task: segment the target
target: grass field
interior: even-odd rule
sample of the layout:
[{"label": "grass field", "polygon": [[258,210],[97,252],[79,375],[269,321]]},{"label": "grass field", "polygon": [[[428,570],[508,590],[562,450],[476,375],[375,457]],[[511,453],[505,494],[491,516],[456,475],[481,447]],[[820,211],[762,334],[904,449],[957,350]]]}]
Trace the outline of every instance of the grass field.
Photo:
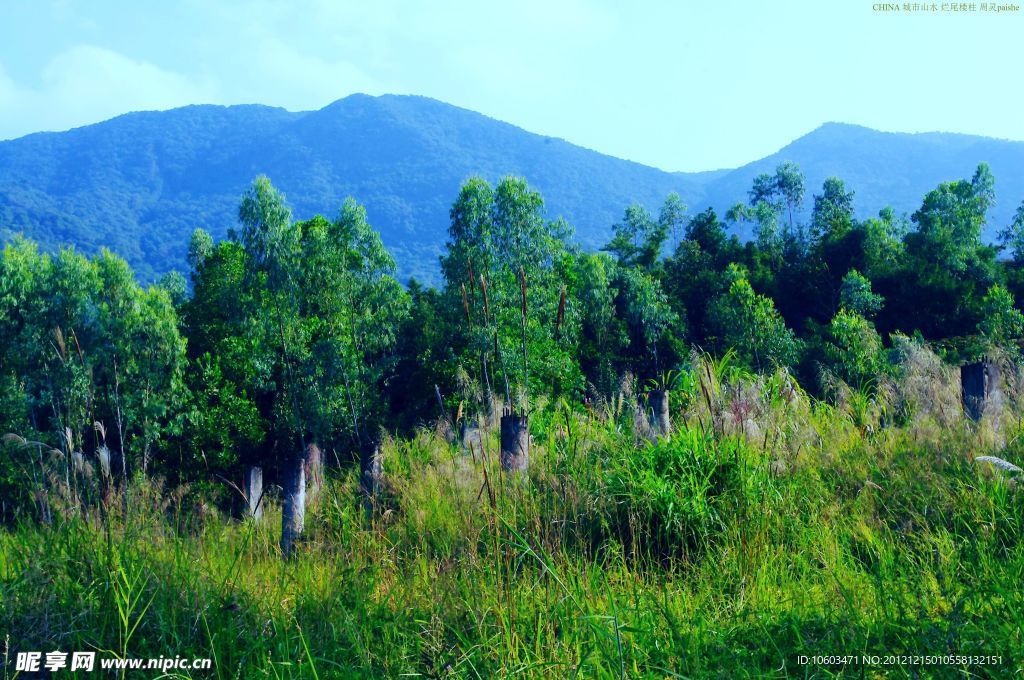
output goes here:
[{"label": "grass field", "polygon": [[[105,518],[96,507],[58,506],[52,526],[27,521],[0,532],[0,634],[7,634],[5,678],[13,678],[16,651],[95,650],[113,657],[212,657],[213,669],[190,677],[242,678],[423,677],[1012,677],[1024,670],[1024,498],[1015,482],[973,459],[990,454],[1020,465],[1024,457],[1019,408],[1012,392],[978,424],[963,417],[953,374],[921,357],[892,384],[862,394],[846,391],[827,404],[790,389],[784,375],[756,378],[710,362],[695,368],[673,396],[674,433],[669,440],[653,438],[628,383],[616,398],[587,410],[549,403],[535,411],[529,478],[509,478],[497,464],[497,433],[485,426],[483,451],[452,444],[441,426],[384,445],[385,488],[372,511],[361,498],[355,472],[334,469],[308,511],[303,541],[294,559],[283,561],[277,545],[280,511],[272,500],[262,521],[238,521],[207,505],[196,491],[141,478],[109,499]],[[815,656],[851,656],[850,663],[814,663]],[[942,659],[898,659],[898,655],[947,656]],[[157,677],[140,670],[125,677]]]}]

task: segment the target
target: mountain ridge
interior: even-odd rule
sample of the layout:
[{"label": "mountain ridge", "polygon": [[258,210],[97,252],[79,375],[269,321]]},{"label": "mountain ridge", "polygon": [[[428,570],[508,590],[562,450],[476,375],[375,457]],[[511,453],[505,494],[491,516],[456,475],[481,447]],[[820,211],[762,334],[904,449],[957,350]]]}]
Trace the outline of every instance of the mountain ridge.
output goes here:
[{"label": "mountain ridge", "polygon": [[847,123],[827,122],[770,155],[737,168],[692,172],[670,172],[614,157],[430,98],[416,95],[359,95],[349,95],[317,110],[296,112],[265,105],[192,105],[166,111],[135,112],[63,132],[40,132],[0,143],[0,240],[21,232],[49,248],[70,244],[90,252],[105,244],[129,260],[144,281],[183,265],[189,233],[199,226],[222,238],[236,222],[237,200],[256,174],[266,174],[286,194],[297,218],[334,214],[349,194],[367,206],[368,216],[399,263],[400,275],[436,281],[438,256],[443,252],[450,206],[463,180],[477,174],[493,182],[505,174],[522,175],[545,196],[550,217],[564,216],[576,229],[578,242],[587,249],[601,247],[629,202],[640,202],[655,213],[669,191],[677,191],[694,213],[709,205],[720,212],[745,198],[753,177],[787,159],[799,163],[807,178],[807,194],[801,214],[806,217],[824,178],[840,175],[856,193],[855,207],[862,218],[887,205],[909,214],[938,182],[970,176],[979,162],[991,163],[1000,200],[993,212],[990,233],[1004,224],[1024,195],[1024,142],[953,133],[893,133]]}]

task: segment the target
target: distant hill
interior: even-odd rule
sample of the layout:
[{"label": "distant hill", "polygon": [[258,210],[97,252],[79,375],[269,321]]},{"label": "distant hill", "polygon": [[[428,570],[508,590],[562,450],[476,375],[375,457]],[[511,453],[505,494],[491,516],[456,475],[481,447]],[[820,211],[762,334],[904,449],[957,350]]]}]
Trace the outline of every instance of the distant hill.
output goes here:
[{"label": "distant hill", "polygon": [[476,113],[424,97],[352,95],[316,111],[296,113],[265,106],[192,106],[164,112],[130,113],[105,122],[60,133],[40,133],[0,143],[0,240],[20,231],[49,247],[70,243],[90,253],[104,244],[127,258],[145,281],[173,268],[183,269],[187,238],[195,227],[204,227],[220,238],[236,223],[237,200],[256,174],[266,173],[285,194],[299,219],[318,213],[333,215],[349,194],[367,206],[369,218],[399,262],[401,275],[436,280],[437,256],[444,250],[449,208],[462,182],[476,173],[494,181],[504,174],[522,175],[544,195],[550,217],[563,216],[576,227],[578,241],[588,249],[602,246],[627,205],[635,200],[656,211],[667,193],[677,190],[694,211],[710,205],[722,210],[745,197],[753,176],[789,159],[799,163],[808,177],[807,207],[826,176],[839,175],[857,192],[856,205],[861,215],[872,214],[888,203],[900,211],[913,212],[925,192],[943,180],[970,176],[978,162],[989,161],[996,177],[999,202],[992,215],[994,228],[1005,224],[1024,195],[1024,143],[948,134],[890,134],[848,125],[828,124],[794,142],[777,153],[738,169],[699,173],[671,173],[597,153],[557,139],[537,135]]},{"label": "distant hill", "polygon": [[988,162],[996,179],[997,205],[990,211],[986,237],[990,239],[1011,220],[1016,208],[1024,198],[1024,142],[949,133],[888,133],[848,124],[828,123],[788,145],[778,152],[716,178],[705,186],[704,202],[722,210],[745,198],[754,177],[760,172],[772,172],[777,165],[786,161],[796,162],[806,176],[807,190],[802,213],[805,219],[809,217],[815,193],[820,193],[824,179],[838,175],[855,193],[855,207],[860,217],[872,216],[887,205],[909,215],[919,208],[925,194],[941,182],[971,177],[980,162]]}]

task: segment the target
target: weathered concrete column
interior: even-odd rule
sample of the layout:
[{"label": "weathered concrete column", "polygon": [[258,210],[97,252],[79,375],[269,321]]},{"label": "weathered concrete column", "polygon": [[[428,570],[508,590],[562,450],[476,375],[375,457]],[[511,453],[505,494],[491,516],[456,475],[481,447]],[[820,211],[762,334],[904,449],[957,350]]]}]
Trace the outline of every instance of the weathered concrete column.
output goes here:
[{"label": "weathered concrete column", "polygon": [[965,365],[960,368],[963,407],[970,418],[976,421],[982,418],[987,404],[997,388],[999,377],[999,369],[995,362],[985,360],[980,362]]},{"label": "weathered concrete column", "polygon": [[262,515],[263,503],[263,472],[261,467],[257,466],[250,466],[246,468],[244,482],[244,490],[247,506],[247,513],[249,517],[255,520],[259,520]]},{"label": "weathered concrete column", "polygon": [[500,420],[500,461],[503,470],[507,472],[518,472],[524,475],[527,471],[529,464],[529,438],[528,417],[524,414],[516,415],[514,411],[505,411]]},{"label": "weathered concrete column", "polygon": [[282,524],[281,547],[283,553],[286,558],[290,557],[304,528],[304,519],[306,496],[306,463],[305,456],[300,454],[294,457],[288,464],[285,472],[284,487],[284,500],[282,512]]},{"label": "weathered concrete column", "polygon": [[672,428],[671,424],[669,408],[669,390],[652,390],[648,392],[648,403],[653,412],[653,424],[658,435],[666,438],[670,436]]},{"label": "weathered concrete column", "polygon": [[360,453],[360,487],[364,497],[364,504],[368,512],[373,512],[376,508],[378,497],[383,476],[381,448],[381,444],[377,439],[364,445]]},{"label": "weathered concrete column", "polygon": [[307,483],[307,503],[314,503],[318,497],[323,487],[324,482],[323,473],[323,460],[322,451],[316,443],[311,443],[307,445],[306,453],[305,472]]}]

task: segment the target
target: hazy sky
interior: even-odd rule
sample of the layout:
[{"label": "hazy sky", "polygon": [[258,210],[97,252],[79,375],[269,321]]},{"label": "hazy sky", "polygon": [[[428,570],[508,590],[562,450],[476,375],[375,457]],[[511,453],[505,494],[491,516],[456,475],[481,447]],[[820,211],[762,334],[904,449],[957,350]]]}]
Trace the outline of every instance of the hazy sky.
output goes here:
[{"label": "hazy sky", "polygon": [[962,12],[881,13],[863,0],[774,1],[678,0],[670,1],[536,0],[455,2],[240,0],[51,0],[0,0],[0,140],[40,130],[61,130],[141,109],[163,109],[193,103],[265,103],[296,110],[315,109],[353,92],[422,94],[469,108],[543,134],[669,170],[696,170],[735,166],[770,153],[826,121],[842,121],[893,131],[953,131],[1024,140],[1024,13]]}]

